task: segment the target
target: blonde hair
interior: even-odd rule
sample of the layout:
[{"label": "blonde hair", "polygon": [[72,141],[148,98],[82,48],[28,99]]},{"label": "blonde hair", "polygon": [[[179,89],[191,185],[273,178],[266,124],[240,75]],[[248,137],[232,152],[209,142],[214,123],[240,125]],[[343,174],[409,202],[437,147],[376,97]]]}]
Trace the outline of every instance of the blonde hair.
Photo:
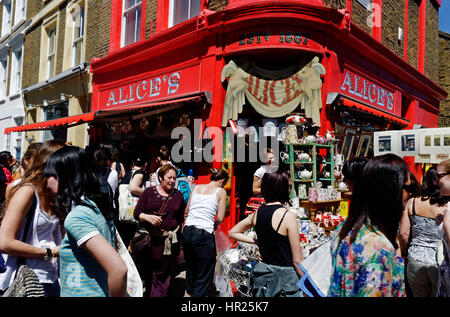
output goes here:
[{"label": "blonde hair", "polygon": [[21,181],[17,186],[13,187],[11,193],[7,199],[4,205],[3,213],[4,213],[9,204],[10,200],[19,189],[27,184],[31,184],[35,187],[38,192],[38,196],[43,196],[45,192],[46,179],[43,175],[43,171],[47,160],[50,155],[59,149],[65,146],[65,142],[58,140],[50,140],[45,142],[39,149],[29,164]]}]

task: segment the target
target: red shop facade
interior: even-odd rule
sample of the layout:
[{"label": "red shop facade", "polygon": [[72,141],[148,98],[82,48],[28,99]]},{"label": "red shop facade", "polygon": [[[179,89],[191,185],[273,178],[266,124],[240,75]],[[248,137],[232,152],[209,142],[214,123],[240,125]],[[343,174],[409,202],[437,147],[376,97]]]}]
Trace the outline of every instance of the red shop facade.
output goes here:
[{"label": "red shop facade", "polygon": [[[130,117],[136,120],[172,113],[174,122],[186,112],[192,112],[192,118],[201,119],[200,131],[210,128],[217,128],[223,131],[229,123],[245,116],[261,120],[275,116],[283,123],[287,113],[262,115],[254,104],[283,108],[282,102],[274,95],[278,85],[270,82],[283,82],[284,88],[290,85],[289,78],[304,88],[301,93],[310,93],[318,105],[309,112],[320,125],[320,134],[325,135],[327,131],[345,134],[345,128],[356,121],[358,126],[378,130],[411,129],[418,125],[432,128],[438,125],[439,102],[447,95],[440,87],[364,31],[347,20],[345,12],[325,7],[318,1],[305,4],[300,1],[230,2],[227,8],[217,12],[203,9],[197,17],[153,34],[151,38],[111,51],[106,58],[92,60],[93,81],[92,112],[117,114],[114,123]],[[230,200],[230,212],[221,228],[226,232],[239,220],[239,208],[242,185],[240,178],[245,170],[236,163],[224,164],[221,160],[210,163],[203,162],[194,166],[194,175],[198,183],[208,182],[209,167],[227,168],[232,176],[228,188]],[[319,67],[315,77],[320,79],[319,86],[307,85],[308,77],[297,77],[298,71],[315,64]],[[90,130],[91,143],[99,143],[106,127],[93,124]],[[239,72],[225,73],[232,66],[253,76],[237,79]],[[120,39],[115,39],[113,30],[118,13],[113,11],[111,45],[115,46]],[[286,90],[284,102],[290,102],[299,96]],[[263,91],[262,95],[243,93],[243,90]],[[216,146],[222,146],[223,137],[214,141]],[[295,107],[289,112],[297,112],[301,107]],[[411,168],[415,169],[413,160],[409,160]],[[265,79],[264,83],[253,79]],[[264,86],[255,87],[258,83]]]}]

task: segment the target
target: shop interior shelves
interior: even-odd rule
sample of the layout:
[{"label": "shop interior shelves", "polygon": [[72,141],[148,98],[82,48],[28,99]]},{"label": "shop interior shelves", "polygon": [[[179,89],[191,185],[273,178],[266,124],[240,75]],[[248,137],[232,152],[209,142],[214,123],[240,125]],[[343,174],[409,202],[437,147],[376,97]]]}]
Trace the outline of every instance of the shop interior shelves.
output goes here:
[{"label": "shop interior shelves", "polygon": [[[289,160],[288,162],[290,170],[291,184],[299,184],[298,186],[316,187],[318,182],[322,182],[322,186],[326,188],[328,186],[335,186],[334,167],[334,144],[303,143],[301,144],[288,144],[289,150]],[[298,155],[302,153],[306,153],[309,155],[310,161],[305,160],[300,162]],[[297,185],[293,186],[293,193],[297,196],[298,191]],[[330,177],[323,177],[322,172],[329,172]],[[299,177],[302,171],[307,174],[305,178]],[[325,150],[326,155],[320,155],[319,151],[323,154]],[[311,174],[307,175],[309,171]]]}]

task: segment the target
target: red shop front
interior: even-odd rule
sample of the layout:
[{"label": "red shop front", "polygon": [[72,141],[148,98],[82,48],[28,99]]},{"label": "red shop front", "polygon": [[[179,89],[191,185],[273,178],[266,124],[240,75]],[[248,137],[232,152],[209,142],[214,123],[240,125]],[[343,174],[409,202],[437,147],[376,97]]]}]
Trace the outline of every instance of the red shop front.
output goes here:
[{"label": "red shop front", "polygon": [[[440,100],[445,98],[446,93],[434,83],[361,29],[346,20],[345,13],[316,4],[305,4],[298,1],[232,3],[224,10],[217,12],[202,9],[199,16],[157,33],[150,38],[110,52],[106,58],[92,60],[93,84],[92,111],[107,111],[111,115],[99,125],[93,125],[91,143],[99,142],[108,127],[128,121],[136,125],[145,117],[148,126],[153,127],[139,146],[157,142],[155,136],[171,140],[171,134],[160,131],[189,126],[193,138],[192,157],[205,146],[201,136],[214,140],[215,153],[225,153],[230,136],[222,134],[229,125],[243,120],[249,126],[263,126],[264,122],[275,120],[280,127],[289,113],[300,112],[319,125],[321,136],[332,130],[341,141],[336,148],[342,153],[343,140],[349,131],[360,137],[381,130],[412,128],[416,125],[437,127]],[[208,183],[208,167],[227,168],[232,177],[228,186],[230,201],[230,212],[221,228],[226,232],[239,220],[245,191],[251,190],[242,179],[252,177],[256,165],[232,163],[233,157],[219,156],[212,162],[191,163],[197,183]],[[346,146],[345,159],[360,155],[370,155],[370,149],[362,151],[356,139],[352,139],[352,146]],[[135,140],[142,138],[142,133],[128,138]],[[179,141],[173,138],[172,145]]]}]

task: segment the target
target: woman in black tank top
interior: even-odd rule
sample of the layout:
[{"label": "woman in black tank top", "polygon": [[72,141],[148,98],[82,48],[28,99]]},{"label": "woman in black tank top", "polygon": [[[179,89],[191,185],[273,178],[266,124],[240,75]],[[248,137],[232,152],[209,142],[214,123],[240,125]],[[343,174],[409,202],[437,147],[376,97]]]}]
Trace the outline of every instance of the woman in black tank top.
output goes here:
[{"label": "woman in black tank top", "polygon": [[[293,269],[298,277],[302,277],[303,273],[298,266],[303,260],[302,250],[300,245],[297,221],[295,215],[281,205],[289,200],[289,176],[284,172],[276,172],[274,173],[265,173],[262,179],[261,189],[265,202],[256,212],[237,224],[229,232],[229,237],[234,240],[247,243],[258,244],[262,262],[269,265],[280,267]],[[243,233],[252,228],[256,229],[257,241],[256,241]]]},{"label": "woman in black tank top", "polygon": [[[285,217],[288,211],[280,204],[267,205],[265,204],[260,207],[257,213],[255,229],[258,239],[258,244],[261,258],[264,263],[281,266],[293,266],[292,255],[288,236],[282,235],[278,232]],[[272,219],[276,210],[283,208],[283,216],[277,227],[275,231],[272,225]]]}]

